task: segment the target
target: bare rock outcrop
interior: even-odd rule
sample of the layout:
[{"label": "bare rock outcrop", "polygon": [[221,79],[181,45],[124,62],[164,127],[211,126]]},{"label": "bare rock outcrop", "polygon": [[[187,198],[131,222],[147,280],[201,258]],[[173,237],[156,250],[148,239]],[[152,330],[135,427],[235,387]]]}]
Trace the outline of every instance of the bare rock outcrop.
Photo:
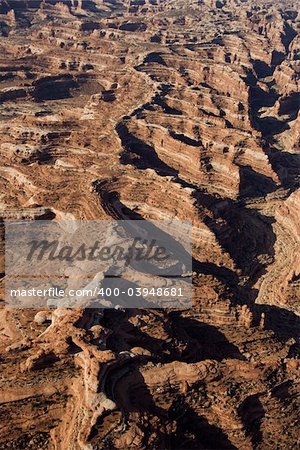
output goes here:
[{"label": "bare rock outcrop", "polygon": [[37,450],[178,449],[295,449],[299,447],[299,235],[299,42],[299,1],[231,0],[68,0],[0,1],[0,154],[0,227],[2,244],[4,220],[34,220],[169,219],[189,220],[193,226],[193,308],[187,310],[101,309],[13,309],[4,304],[5,271],[3,245],[0,250],[1,275],[0,344],[1,355],[0,408],[0,449]]}]

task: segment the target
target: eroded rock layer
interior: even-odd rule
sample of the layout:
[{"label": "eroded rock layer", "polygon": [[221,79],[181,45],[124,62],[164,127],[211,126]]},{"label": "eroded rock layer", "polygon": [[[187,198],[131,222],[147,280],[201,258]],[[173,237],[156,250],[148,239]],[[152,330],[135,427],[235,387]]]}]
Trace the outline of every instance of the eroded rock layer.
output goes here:
[{"label": "eroded rock layer", "polygon": [[1,381],[0,386],[0,449],[96,450],[101,449],[256,449],[299,449],[299,333],[300,327],[299,278],[299,162],[299,70],[299,1],[235,0],[68,0],[0,0],[0,152],[1,220],[68,218],[85,219],[164,218],[173,217],[193,222],[194,308],[186,311],[112,310],[14,310],[3,306],[0,312]]}]

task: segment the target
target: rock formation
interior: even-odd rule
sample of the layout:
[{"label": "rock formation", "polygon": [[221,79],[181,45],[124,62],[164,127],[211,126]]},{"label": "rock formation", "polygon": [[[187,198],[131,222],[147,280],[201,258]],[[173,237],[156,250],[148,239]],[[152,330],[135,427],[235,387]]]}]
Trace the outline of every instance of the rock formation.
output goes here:
[{"label": "rock formation", "polygon": [[84,220],[137,218],[161,219],[172,217],[193,222],[193,308],[189,310],[87,310],[79,309],[36,310],[9,309],[4,303],[5,273],[2,250],[0,350],[1,377],[0,388],[0,449],[14,450],[201,449],[277,450],[299,448],[299,379],[300,321],[299,282],[300,263],[299,192],[299,96],[299,0],[272,1],[264,0],[33,0],[0,0],[0,152],[1,220],[47,219],[71,217]]}]

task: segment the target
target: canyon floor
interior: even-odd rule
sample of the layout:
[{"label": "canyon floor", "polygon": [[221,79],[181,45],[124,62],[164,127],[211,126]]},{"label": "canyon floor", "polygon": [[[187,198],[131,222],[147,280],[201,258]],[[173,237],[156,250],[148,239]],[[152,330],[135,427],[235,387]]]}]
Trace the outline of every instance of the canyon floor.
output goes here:
[{"label": "canyon floor", "polygon": [[4,301],[5,271],[1,249],[0,396],[0,450],[108,450],[112,449],[179,450],[197,449],[280,450],[299,449],[300,302],[299,298],[300,240],[299,209],[300,71],[300,0],[68,0],[0,0],[0,223],[6,220],[77,219],[162,219],[173,217],[193,223],[193,308],[186,310],[123,310],[61,309],[45,311],[8,308]]}]

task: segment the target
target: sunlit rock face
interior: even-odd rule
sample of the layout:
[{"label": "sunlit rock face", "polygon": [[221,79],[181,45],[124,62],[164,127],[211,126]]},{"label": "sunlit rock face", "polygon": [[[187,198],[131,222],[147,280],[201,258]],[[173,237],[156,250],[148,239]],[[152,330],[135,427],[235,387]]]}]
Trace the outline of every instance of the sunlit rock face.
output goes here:
[{"label": "sunlit rock face", "polygon": [[[11,310],[2,301],[0,335],[1,358],[0,405],[1,420],[0,449],[106,450],[111,449],[252,449],[267,450],[297,448],[299,421],[299,224],[299,27],[299,1],[229,0],[69,0],[0,0],[0,152],[1,220],[82,219],[164,219],[172,217],[193,222],[194,293],[192,309],[183,311],[113,310]],[[1,290],[4,299],[4,270],[2,266]]]}]

